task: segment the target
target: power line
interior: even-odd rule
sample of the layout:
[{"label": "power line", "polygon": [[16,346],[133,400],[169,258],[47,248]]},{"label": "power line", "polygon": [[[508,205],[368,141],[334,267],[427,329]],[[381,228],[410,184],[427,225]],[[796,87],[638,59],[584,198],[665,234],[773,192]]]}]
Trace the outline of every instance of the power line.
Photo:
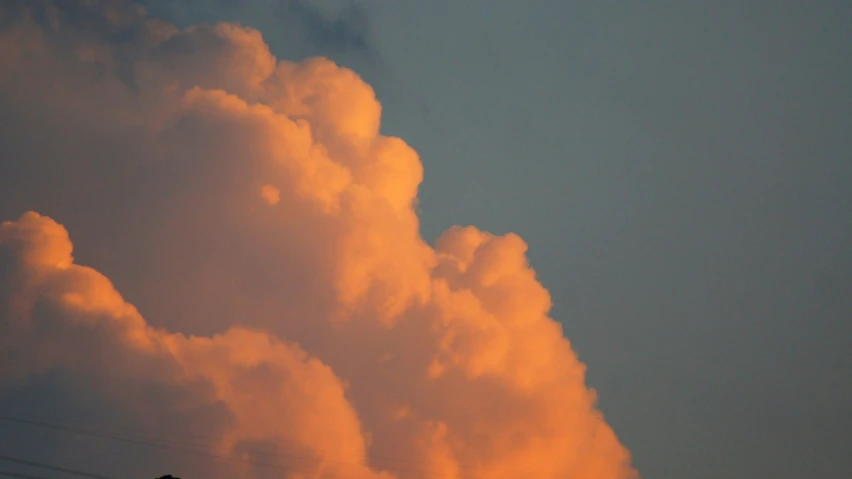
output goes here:
[{"label": "power line", "polygon": [[43,477],[30,475],[25,474],[0,471],[0,476],[16,478],[25,479],[48,479]]},{"label": "power line", "polygon": [[114,479],[110,477],[61,467],[38,462],[21,459],[3,455],[0,455],[0,460],[24,465],[66,473],[96,479]]},{"label": "power line", "polygon": [[[162,433],[149,429],[148,430],[121,425],[113,425],[111,431],[109,426],[64,418],[51,417],[65,423],[60,425],[45,416],[37,417],[30,416],[26,418],[4,416],[0,415],[0,420],[4,420],[45,427],[71,432],[132,442],[130,441],[158,442],[151,437],[165,437]],[[195,434],[170,433],[166,436],[170,445],[189,446],[206,450],[215,448],[215,442],[208,437]],[[417,465],[425,465],[422,461],[372,454],[350,454],[343,457],[350,457],[358,461],[373,461],[382,459],[393,462]],[[353,464],[342,460],[313,456],[293,455],[284,453],[252,450],[252,454],[263,456],[274,456],[295,459],[310,459],[321,461],[344,464]],[[280,438],[272,438],[269,442],[286,447],[298,448],[300,444]],[[195,441],[183,438],[195,438]]]},{"label": "power line", "polygon": [[[185,447],[200,448],[204,451],[193,451],[194,453],[207,454],[209,450],[216,448],[214,440],[199,434],[173,433],[164,434],[152,429],[146,429],[119,424],[110,426],[75,419],[61,418],[57,416],[29,416],[25,419],[0,415],[0,420],[14,421],[104,438],[145,445],[152,442],[171,446],[182,452],[186,452]],[[246,451],[255,456],[315,461],[348,466],[367,467],[389,471],[422,474],[430,476],[445,477],[450,476],[462,479],[475,479],[478,477],[467,472],[480,466],[469,463],[456,463],[460,475],[424,470],[429,464],[421,460],[372,453],[341,455],[335,458],[300,455],[291,453],[253,450]],[[504,469],[500,471],[526,477],[549,479],[571,479],[563,474],[512,470],[508,471]],[[300,448],[300,444],[281,438],[270,438],[269,442],[285,447]],[[367,463],[344,461],[343,456]],[[234,460],[226,454],[218,454],[224,460]],[[156,437],[168,439],[167,441],[152,439],[152,435]],[[83,426],[68,425],[69,423],[83,425]],[[53,421],[60,421],[64,423],[60,425]],[[195,438],[195,441],[181,438]]]},{"label": "power line", "polygon": [[[299,472],[300,468],[269,462],[258,461],[229,456],[219,453],[176,446],[167,443],[112,434],[43,422],[5,416],[0,416],[0,419],[24,424],[35,425],[80,434],[125,442],[167,450],[189,453],[203,456],[213,459],[246,464],[274,469],[289,472]],[[306,456],[297,456],[283,456],[295,459],[309,459],[321,462],[330,462],[321,458]],[[365,464],[347,463],[351,465],[370,469],[369,465]],[[418,474],[430,474],[427,472],[410,470],[401,472],[408,472]]]},{"label": "power line", "polygon": [[[141,436],[59,424],[43,421],[0,415],[0,420],[38,426],[68,432],[167,450],[204,456],[213,459],[247,464],[291,472],[301,469],[291,465],[240,458],[209,450],[211,445],[183,441],[171,442],[159,441]],[[390,467],[383,467],[379,464],[355,463],[321,457],[282,453],[278,452],[249,451],[252,455],[291,459],[303,461],[307,460],[353,467],[368,468],[376,467],[380,470],[392,472],[422,475],[438,477],[456,477],[462,479],[477,479],[477,476],[466,474],[452,474],[441,472],[424,470],[420,468]],[[363,457],[364,460],[383,458],[389,461],[425,465],[421,462],[382,456],[368,455]],[[516,471],[518,475],[536,477],[558,479],[566,479],[565,475],[542,473],[522,473]],[[93,476],[99,479],[113,479],[102,476]],[[459,464],[462,469],[474,467]],[[75,421],[79,423],[86,424],[81,421]],[[188,435],[182,435],[186,437],[193,437]]]}]

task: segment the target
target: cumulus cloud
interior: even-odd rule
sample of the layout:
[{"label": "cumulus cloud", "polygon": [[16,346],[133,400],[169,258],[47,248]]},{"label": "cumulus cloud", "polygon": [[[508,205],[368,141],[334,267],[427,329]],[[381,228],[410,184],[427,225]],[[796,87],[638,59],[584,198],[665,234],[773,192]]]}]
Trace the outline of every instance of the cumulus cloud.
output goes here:
[{"label": "cumulus cloud", "polygon": [[[526,244],[516,235],[495,236],[471,227],[452,227],[431,247],[420,238],[414,205],[423,171],[417,154],[401,140],[380,134],[381,108],[371,88],[354,73],[320,57],[296,64],[274,58],[257,30],[232,24],[196,25],[180,30],[122,1],[62,2],[10,2],[0,36],[0,118],[8,127],[0,135],[0,214],[12,219],[31,209],[62,222],[74,236],[80,263],[96,266],[98,271],[75,263],[65,227],[32,211],[0,227],[3,340],[0,395],[55,370],[67,377],[64,388],[87,387],[102,401],[151,423],[201,423],[217,449],[240,458],[261,444],[325,458],[280,472],[283,477],[419,476],[512,478],[527,475],[622,479],[635,477],[628,454],[596,408],[595,394],[584,385],[584,370],[557,323],[548,316],[551,300],[525,259]],[[163,400],[143,400],[153,389],[170,392]],[[260,473],[244,467],[233,474],[249,476]],[[405,475],[391,458],[409,463]]]},{"label": "cumulus cloud", "polygon": [[[238,452],[242,445],[260,442],[286,443],[307,457],[365,457],[366,442],[355,410],[345,397],[344,385],[329,367],[294,344],[286,343],[267,333],[237,326],[213,337],[187,336],[151,328],[133,306],[127,304],[108,279],[93,269],[73,264],[71,243],[64,228],[52,220],[29,211],[17,221],[0,224],[0,246],[4,254],[2,283],[13,293],[4,299],[0,329],[2,339],[0,381],[19,380],[59,368],[74,378],[85,377],[85,384],[98,394],[150,419],[202,412],[197,420],[216,418],[224,425],[218,432],[218,449]],[[292,466],[293,473],[339,475],[341,465],[318,461]],[[160,386],[177,392],[171,401],[149,402],[145,391]],[[365,467],[345,470],[347,477],[380,477]]]}]

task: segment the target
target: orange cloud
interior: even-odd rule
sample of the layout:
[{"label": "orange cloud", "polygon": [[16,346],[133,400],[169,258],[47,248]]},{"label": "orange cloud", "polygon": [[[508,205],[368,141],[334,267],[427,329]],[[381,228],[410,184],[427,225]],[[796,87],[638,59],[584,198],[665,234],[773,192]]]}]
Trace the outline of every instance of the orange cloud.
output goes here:
[{"label": "orange cloud", "polygon": [[[126,392],[112,384],[116,373],[135,383],[132,392],[156,382],[189,395],[198,392],[185,389],[186,384],[203,383],[211,393],[182,399],[189,402],[223,403],[231,417],[231,426],[220,432],[217,448],[235,455],[243,443],[271,440],[297,447],[303,457],[349,457],[347,465],[309,460],[294,468],[305,474],[323,473],[331,475],[344,473],[349,477],[382,477],[352,458],[366,457],[366,443],[357,414],[347,399],[343,383],[329,367],[294,344],[284,342],[267,333],[238,327],[213,337],[189,337],[151,328],[134,307],[126,303],[107,278],[95,271],[72,263],[71,244],[62,226],[31,211],[15,222],[4,222],[0,228],[0,249],[13,254],[13,263],[4,270],[3,282],[13,286],[18,303],[2,305],[3,368],[0,380],[23,375],[35,375],[51,369],[68,368],[94,379],[110,399],[125,404]],[[64,342],[66,337],[85,337],[86,345]],[[142,414],[149,408],[135,401]]]},{"label": "orange cloud", "polygon": [[[275,59],[256,30],[227,24],[180,29],[132,11],[106,28],[134,28],[124,45],[110,44],[107,32],[82,32],[72,19],[55,13],[65,28],[50,30],[27,20],[0,33],[0,55],[14,67],[0,73],[0,98],[15,98],[13,126],[62,132],[51,146],[21,138],[20,151],[35,153],[27,187],[0,193],[64,219],[90,260],[128,291],[148,320],[122,298],[105,275],[74,263],[65,228],[33,212],[0,227],[2,293],[0,386],[53,370],[65,370],[82,384],[95,384],[99,395],[156,424],[167,418],[206,425],[216,447],[238,458],[258,444],[327,459],[323,462],[293,461],[286,477],[388,477],[399,474],[399,460],[408,461],[406,476],[515,478],[521,476],[621,479],[636,478],[628,453],[596,408],[595,394],[585,386],[584,370],[557,322],[547,315],[552,301],[526,261],[526,244],[516,235],[495,236],[473,228],[452,227],[431,247],[421,238],[414,205],[423,170],[417,154],[401,140],[380,134],[381,107],[372,90],[353,72],[320,58],[296,64]],[[154,387],[173,392],[168,401],[143,402],[143,390]],[[92,15],[108,15],[98,5],[86,7]],[[250,476],[256,471],[237,468],[233,474]],[[275,208],[257,208],[258,196]],[[54,147],[73,156],[59,159]]]},{"label": "orange cloud", "polygon": [[277,204],[280,200],[280,190],[272,185],[265,185],[261,187],[260,194],[264,201],[271,205]]}]

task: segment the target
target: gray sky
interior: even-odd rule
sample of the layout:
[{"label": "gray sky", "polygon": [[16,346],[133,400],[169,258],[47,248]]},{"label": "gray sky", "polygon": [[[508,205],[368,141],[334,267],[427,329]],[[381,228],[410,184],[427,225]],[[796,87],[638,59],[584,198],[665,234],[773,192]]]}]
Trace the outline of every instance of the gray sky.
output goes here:
[{"label": "gray sky", "polygon": [[712,2],[403,1],[317,2],[307,6],[296,1],[231,2],[224,0],[151,1],[151,11],[179,24],[224,20],[259,28],[277,56],[294,59],[323,54],[357,70],[375,89],[385,108],[383,131],[403,138],[420,153],[426,173],[419,195],[423,235],[430,241],[452,224],[472,224],[495,233],[517,232],[530,244],[530,260],[554,299],[553,314],[588,367],[588,382],[599,391],[601,408],[644,478],[846,477],[852,475],[852,136],[852,3],[836,1]]}]

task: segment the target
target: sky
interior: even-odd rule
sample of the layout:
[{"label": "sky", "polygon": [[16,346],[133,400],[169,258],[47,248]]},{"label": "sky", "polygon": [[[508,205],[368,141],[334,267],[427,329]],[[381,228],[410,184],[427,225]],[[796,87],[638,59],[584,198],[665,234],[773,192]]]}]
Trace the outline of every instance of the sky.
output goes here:
[{"label": "sky", "polygon": [[[544,475],[585,478],[658,478],[845,477],[852,473],[852,180],[852,7],[841,1],[715,2],[316,1],[149,0],[145,17],[127,2],[6,2],[0,6],[0,222],[0,327],[4,331],[0,372],[0,417],[45,417],[115,430],[119,425],[172,441],[187,431],[210,442],[232,461],[187,458],[173,448],[159,451],[80,434],[47,433],[32,424],[0,424],[17,435],[0,443],[2,453],[114,476],[151,477],[177,471],[185,477],[352,477],[508,477]],[[291,469],[260,468],[258,454],[269,449]],[[193,25],[235,22],[255,30]],[[304,457],[331,457],[321,469]]]}]

